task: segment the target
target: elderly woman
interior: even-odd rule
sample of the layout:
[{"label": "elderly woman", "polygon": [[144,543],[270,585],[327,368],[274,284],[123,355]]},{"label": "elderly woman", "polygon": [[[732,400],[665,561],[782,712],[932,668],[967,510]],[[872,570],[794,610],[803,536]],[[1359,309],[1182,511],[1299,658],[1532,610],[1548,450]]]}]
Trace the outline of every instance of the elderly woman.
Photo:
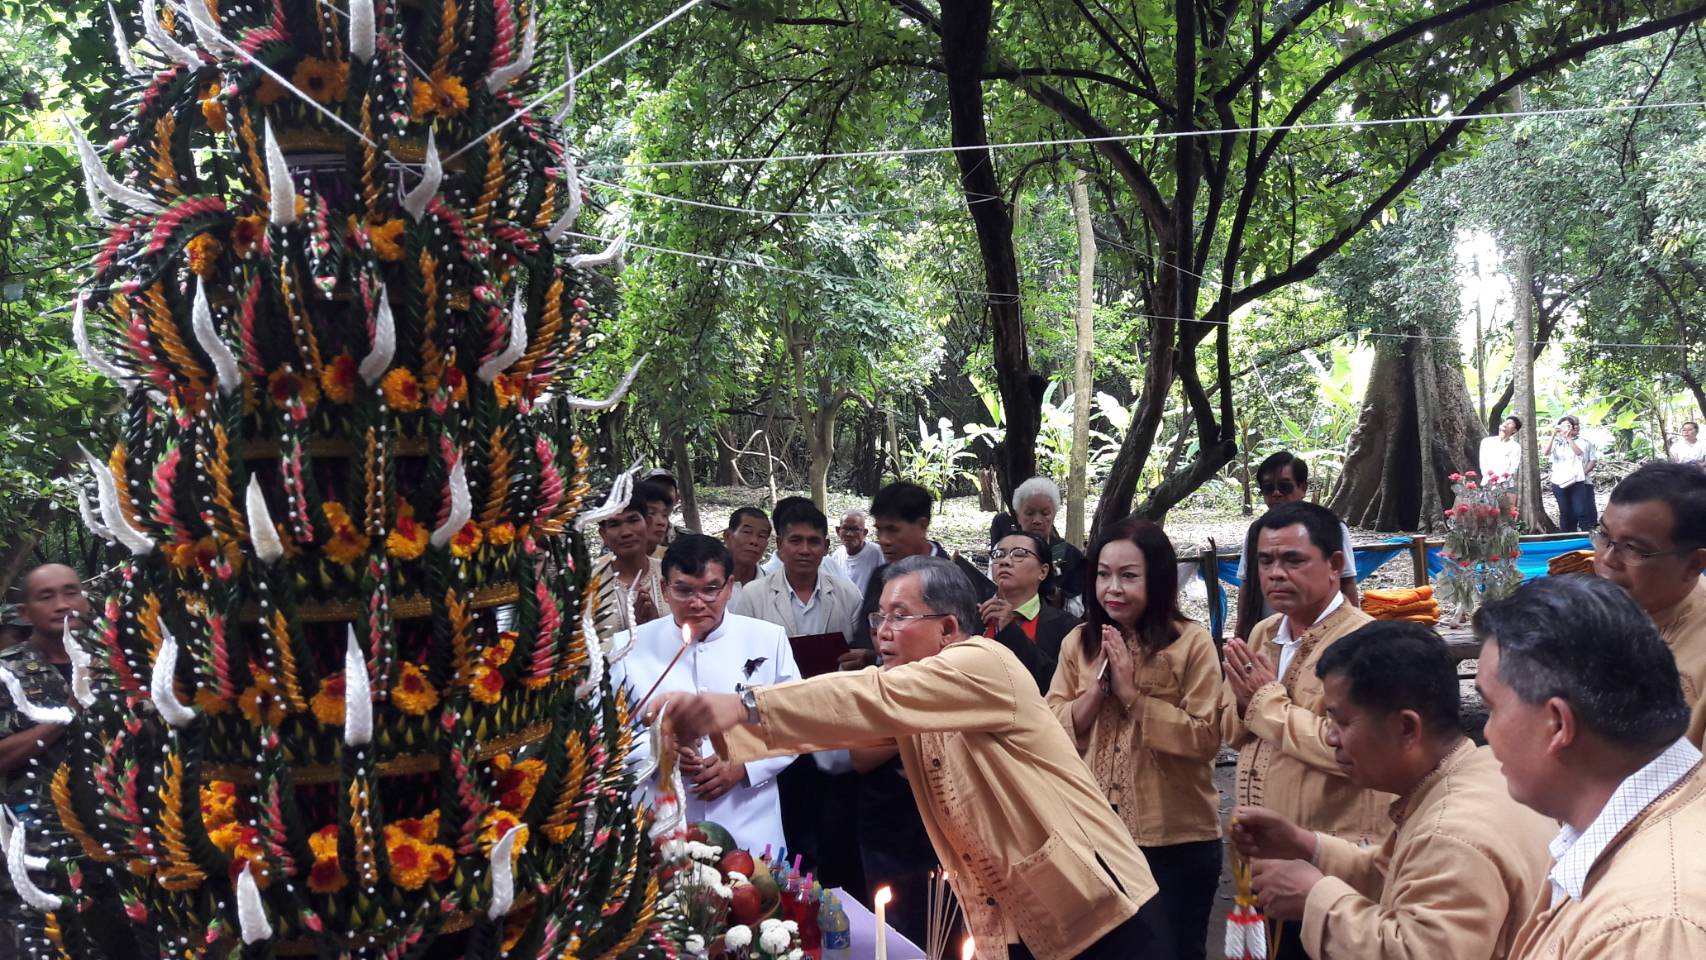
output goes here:
[{"label": "elderly woman", "polygon": [[998,514],[992,523],[991,544],[996,543],[1016,529],[1043,536],[1049,547],[1056,578],[1049,591],[1054,596],[1044,597],[1053,605],[1067,609],[1076,616],[1082,612],[1081,598],[1084,576],[1084,558],[1082,552],[1059,536],[1054,525],[1062,502],[1058,486],[1047,477],[1035,476],[1020,484],[1011,498],[1012,514]]},{"label": "elderly woman", "polygon": [[1167,958],[1173,956],[1149,868],[1025,670],[1013,654],[991,639],[967,635],[980,622],[972,586],[950,561],[917,556],[896,563],[886,581],[877,612],[870,614],[884,667],[823,675],[800,682],[750,688],[739,694],[674,694],[657,706],[682,742],[721,733],[713,742],[732,761],[814,750],[866,746],[893,740],[933,845],[946,866],[982,960]]},{"label": "elderly woman", "polygon": [[1048,542],[1041,536],[1027,531],[1015,531],[1002,538],[990,551],[992,578],[998,593],[980,605],[979,612],[985,627],[984,635],[995,639],[1015,653],[1037,679],[1040,691],[1047,691],[1053,678],[1063,638],[1077,626],[1079,620],[1072,615],[1043,603],[1040,595],[1051,577],[1052,567]]},{"label": "elderly woman", "polygon": [[1177,605],[1178,579],[1174,548],[1159,526],[1144,518],[1129,518],[1113,525],[1092,546],[1086,569],[1094,571],[1085,625],[1066,636],[1047,702],[1072,737],[1112,807],[1149,862],[1181,958],[1203,958],[1221,863],[1220,825],[1212,765],[1219,746],[1218,709],[1220,673],[1217,653],[1206,628],[1183,617]]}]

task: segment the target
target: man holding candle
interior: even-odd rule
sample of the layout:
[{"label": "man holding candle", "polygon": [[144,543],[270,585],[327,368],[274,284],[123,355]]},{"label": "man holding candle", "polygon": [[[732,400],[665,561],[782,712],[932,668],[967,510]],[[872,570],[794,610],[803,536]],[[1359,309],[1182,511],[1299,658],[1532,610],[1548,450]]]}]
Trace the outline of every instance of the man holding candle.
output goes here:
[{"label": "man holding candle", "polygon": [[931,841],[946,867],[983,960],[1065,960],[1076,957],[1128,960],[1172,957],[1165,918],[1154,905],[1156,886],[1143,856],[1113,812],[1023,666],[1011,652],[991,639],[969,635],[982,624],[972,587],[950,561],[916,556],[889,567],[879,608],[870,618],[884,667],[824,675],[797,683],[749,688],[741,694],[677,694],[667,697],[668,721],[682,739],[714,734],[730,763],[805,750],[862,747],[890,740],[896,744]]},{"label": "man holding candle", "polygon": [[[660,703],[668,693],[725,693],[734,696],[749,685],[787,682],[799,677],[786,631],[778,625],[725,612],[730,599],[732,559],[725,545],[710,537],[684,533],[669,544],[662,562],[663,592],[670,614],[616,637],[612,648],[619,653],[632,641],[632,648],[612,666],[612,684],[630,683],[634,705],[655,688],[651,703]],[[776,777],[792,760],[791,754],[744,762],[727,762],[694,738],[682,738],[680,760],[688,821],[710,820],[726,828],[741,847],[755,850],[784,845],[784,836]],[[631,761],[643,765],[650,760],[649,737],[637,736]]]}]

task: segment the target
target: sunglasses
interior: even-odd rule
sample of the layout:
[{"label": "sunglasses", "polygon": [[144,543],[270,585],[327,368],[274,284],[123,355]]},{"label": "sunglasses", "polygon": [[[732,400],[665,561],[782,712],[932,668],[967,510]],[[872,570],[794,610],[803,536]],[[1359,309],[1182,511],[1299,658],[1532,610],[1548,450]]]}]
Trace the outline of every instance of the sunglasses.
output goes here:
[{"label": "sunglasses", "polygon": [[1283,481],[1258,483],[1258,488],[1260,493],[1264,495],[1272,495],[1276,493],[1283,495],[1289,495],[1298,489],[1295,483],[1288,480]]}]

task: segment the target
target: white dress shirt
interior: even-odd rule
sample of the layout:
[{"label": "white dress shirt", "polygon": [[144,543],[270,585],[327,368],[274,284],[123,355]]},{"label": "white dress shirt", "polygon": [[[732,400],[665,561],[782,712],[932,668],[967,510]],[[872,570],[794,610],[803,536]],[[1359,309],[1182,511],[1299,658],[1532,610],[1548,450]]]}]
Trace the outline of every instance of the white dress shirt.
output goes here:
[{"label": "white dress shirt", "polygon": [[[721,626],[688,649],[666,676],[664,671],[681,646],[681,627],[667,615],[637,628],[631,652],[611,667],[612,684],[630,683],[634,697],[643,696],[662,675],[659,692],[735,693],[737,687],[775,684],[800,679],[785,629],[777,625],[726,612]],[[690,782],[685,811],[689,822],[712,821],[726,828],[742,848],[761,851],[766,844],[778,848],[785,844],[775,777],[793,761],[791,756],[748,762],[745,782],[709,804],[692,797]],[[630,764],[648,765],[651,755],[648,730],[637,730]],[[638,798],[648,803],[653,782],[637,785]],[[714,753],[708,737],[701,742],[701,756]],[[618,636],[613,648],[620,651],[627,642],[627,636]]]},{"label": "white dress shirt", "polygon": [[1561,487],[1587,481],[1587,468],[1597,461],[1597,450],[1591,442],[1579,436],[1574,439],[1574,447],[1580,449],[1580,455],[1573,448],[1571,439],[1555,438],[1550,447],[1551,472],[1548,483]]},{"label": "white dress shirt", "polygon": [[1671,445],[1672,458],[1675,462],[1697,466],[1706,465],[1706,442],[1698,439],[1692,443],[1680,438],[1673,441]]},{"label": "white dress shirt", "polygon": [[[1277,676],[1282,679],[1299,646],[1299,641],[1291,635],[1290,617],[1282,620],[1272,642],[1279,646],[1280,658],[1277,667]],[[1346,602],[1342,591],[1335,591],[1332,599],[1327,606],[1311,625],[1320,623]]]},{"label": "white dress shirt", "polygon": [[1678,740],[1657,757],[1622,782],[1587,829],[1579,833],[1566,823],[1549,845],[1554,864],[1549,875],[1552,885],[1552,906],[1566,898],[1581,900],[1588,875],[1608,844],[1636,817],[1677,783],[1702,759],[1702,752],[1685,738]]},{"label": "white dress shirt", "polygon": [[1516,475],[1521,462],[1522,444],[1515,435],[1507,439],[1496,435],[1483,438],[1480,444],[1478,464],[1483,479],[1493,475],[1508,477]]}]

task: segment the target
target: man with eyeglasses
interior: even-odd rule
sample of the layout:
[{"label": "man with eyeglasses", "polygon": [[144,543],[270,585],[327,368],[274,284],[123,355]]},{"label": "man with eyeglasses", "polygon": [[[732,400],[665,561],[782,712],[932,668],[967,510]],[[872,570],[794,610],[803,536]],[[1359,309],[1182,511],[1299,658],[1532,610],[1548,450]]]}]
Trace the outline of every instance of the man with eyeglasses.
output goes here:
[{"label": "man with eyeglasses", "polygon": [[825,568],[852,582],[863,596],[873,574],[885,563],[881,550],[867,542],[868,531],[865,512],[855,509],[846,512],[841,518],[835,532],[841,543],[825,562]]},{"label": "man with eyeglasses", "polygon": [[[662,561],[663,594],[670,613],[615,638],[612,648],[620,653],[632,641],[632,649],[612,666],[612,684],[628,683],[636,699],[656,687],[655,701],[670,693],[739,693],[750,686],[780,683],[800,678],[785,629],[778,625],[725,612],[730,599],[733,561],[726,546],[715,538],[685,533],[668,546]],[[742,848],[757,850],[785,843],[776,776],[793,761],[791,756],[768,758],[747,763],[727,763],[716,755],[707,741],[680,745],[680,767],[686,792],[684,809],[690,822],[710,820],[726,828]],[[631,762],[640,767],[651,760],[649,737],[637,736]],[[642,793],[653,786],[641,784]]]},{"label": "man with eyeglasses", "polygon": [[1698,747],[1706,734],[1706,584],[1701,575],[1706,569],[1706,473],[1690,465],[1655,461],[1640,468],[1618,483],[1591,538],[1595,548],[1595,569],[1599,576],[1624,588],[1651,617],[1676,660],[1691,715],[1686,737]]},{"label": "man with eyeglasses", "polygon": [[[1285,503],[1306,501],[1308,494],[1309,473],[1307,463],[1289,451],[1282,450],[1269,456],[1258,465],[1256,473],[1259,491],[1269,511]],[[1234,635],[1240,639],[1247,639],[1255,625],[1277,612],[1253,580],[1249,559],[1254,547],[1257,525],[1251,524],[1238,562],[1239,598],[1234,625]],[[1343,563],[1339,579],[1340,589],[1349,605],[1359,606],[1359,599],[1353,545],[1349,528],[1341,521]]]}]

